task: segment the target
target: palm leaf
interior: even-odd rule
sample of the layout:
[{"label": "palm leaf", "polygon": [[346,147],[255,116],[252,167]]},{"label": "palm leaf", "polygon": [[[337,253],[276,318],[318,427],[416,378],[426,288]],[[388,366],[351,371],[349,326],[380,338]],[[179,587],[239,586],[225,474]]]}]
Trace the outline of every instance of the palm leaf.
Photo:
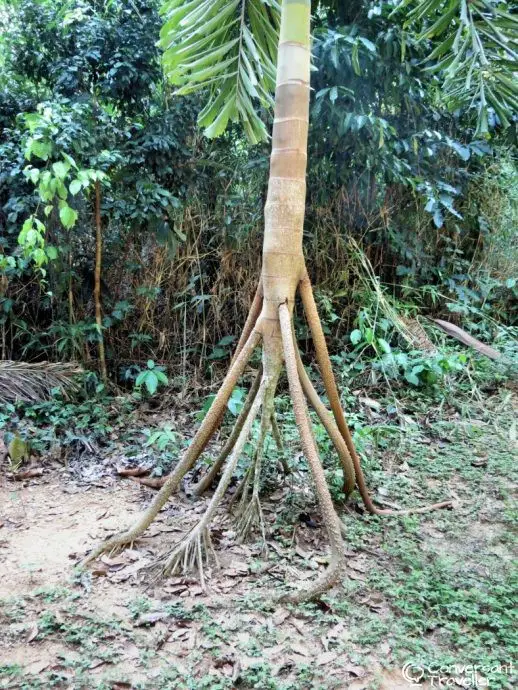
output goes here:
[{"label": "palm leaf", "polygon": [[474,349],[480,353],[493,360],[501,360],[503,357],[502,353],[472,336],[464,330],[458,326],[449,322],[439,319],[433,319],[434,323],[436,324],[449,335],[465,345]]},{"label": "palm leaf", "polygon": [[77,387],[77,382],[73,378],[83,370],[75,363],[53,363],[45,362],[32,364],[28,363],[3,360],[0,364],[0,403],[15,402],[21,400],[29,402],[36,402],[47,399],[51,396],[52,389],[58,389],[64,391],[73,389]]},{"label": "palm leaf", "polygon": [[198,124],[205,128],[206,136],[215,137],[224,132],[230,121],[241,122],[251,144],[267,138],[266,128],[260,116],[260,108],[270,109],[273,105],[272,94],[275,87],[277,43],[280,20],[280,6],[276,0],[167,0],[160,9],[165,21],[160,34],[160,45],[163,50],[163,63],[166,76],[180,95],[201,91],[207,92],[207,102],[198,117]]},{"label": "palm leaf", "polygon": [[430,41],[431,50],[427,60],[427,70],[443,76],[442,98],[450,110],[462,109],[475,110],[477,118],[477,134],[487,135],[489,127],[489,109],[493,110],[504,129],[508,127],[517,110],[518,90],[514,76],[516,71],[518,52],[518,17],[505,11],[509,3],[496,0],[403,0],[394,12],[404,9],[406,13],[405,27],[417,25],[420,41]]}]

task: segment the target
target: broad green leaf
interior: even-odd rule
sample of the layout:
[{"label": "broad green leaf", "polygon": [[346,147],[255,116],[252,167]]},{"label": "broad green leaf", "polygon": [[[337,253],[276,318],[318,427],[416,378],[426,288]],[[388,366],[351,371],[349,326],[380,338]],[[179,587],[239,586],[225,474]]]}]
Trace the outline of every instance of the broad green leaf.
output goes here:
[{"label": "broad green leaf", "polygon": [[145,370],[141,372],[140,372],[136,379],[135,383],[136,387],[140,387],[143,383],[146,377],[148,372]]},{"label": "broad green leaf", "polygon": [[154,371],[147,371],[144,381],[146,388],[150,395],[154,395],[158,387],[158,379]]},{"label": "broad green leaf", "polygon": [[360,330],[358,329],[354,329],[350,334],[350,339],[353,345],[357,345],[362,339],[362,334]]},{"label": "broad green leaf", "polygon": [[40,172],[41,171],[36,168],[29,168],[29,167],[24,170],[24,174],[30,179],[33,184],[37,184],[38,181],[40,176]]},{"label": "broad green leaf", "polygon": [[61,222],[66,229],[72,228],[75,224],[77,220],[78,216],[77,212],[69,206],[65,204],[60,208],[59,215]]},{"label": "broad green leaf", "polygon": [[352,63],[353,69],[356,75],[361,76],[361,69],[359,59],[359,46],[358,42],[355,42],[352,49],[351,56]]},{"label": "broad green leaf", "polygon": [[65,178],[68,172],[68,168],[66,164],[62,162],[58,161],[58,162],[53,163],[52,168],[53,171],[55,176],[62,180]]},{"label": "broad green leaf", "polygon": [[377,338],[377,343],[380,348],[384,353],[388,354],[392,351],[390,345],[386,340],[381,338]]},{"label": "broad green leaf", "polygon": [[82,182],[78,179],[76,179],[71,182],[69,186],[69,190],[72,195],[75,195],[81,190],[82,186]]},{"label": "broad green leaf", "polygon": [[32,140],[29,150],[29,159],[31,154],[33,154],[37,157],[43,160],[47,160],[49,158],[52,148],[51,143],[47,141],[37,140]]}]

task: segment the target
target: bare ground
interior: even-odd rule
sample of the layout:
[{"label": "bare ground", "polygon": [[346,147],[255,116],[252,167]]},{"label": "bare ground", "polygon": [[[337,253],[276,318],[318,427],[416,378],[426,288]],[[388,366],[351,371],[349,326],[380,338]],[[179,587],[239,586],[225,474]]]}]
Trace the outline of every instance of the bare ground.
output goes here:
[{"label": "bare ground", "polygon": [[[204,501],[193,501],[179,494],[141,540],[125,553],[103,557],[88,575],[76,572],[75,564],[95,542],[130,524],[149,501],[152,491],[105,473],[90,481],[80,481],[54,465],[41,477],[20,483],[0,474],[0,688],[105,688],[112,689],[187,688],[194,690],[226,688],[297,689],[397,690],[413,687],[394,660],[392,639],[369,639],[368,632],[389,619],[392,603],[383,592],[366,584],[368,571],[388,572],[393,565],[384,548],[391,543],[395,523],[391,521],[349,548],[345,583],[331,592],[329,601],[312,608],[271,605],[264,599],[287,581],[304,582],[326,564],[326,543],[318,524],[311,529],[301,521],[277,527],[278,510],[289,492],[287,485],[268,497],[264,505],[269,536],[276,522],[275,538],[269,538],[266,553],[261,543],[237,544],[232,522],[223,514],[212,534],[221,563],[208,571],[208,591],[204,593],[197,580],[183,577],[154,581],[147,566],[181,536],[204,508]],[[458,465],[471,462],[474,485],[453,470],[440,487],[459,500],[455,511],[416,518],[413,528],[427,558],[473,559],[473,568],[479,568],[483,553],[507,563],[509,557],[501,511],[508,498],[487,469],[493,453],[506,453],[482,441],[483,452],[468,443]],[[402,462],[394,471],[413,480],[401,448]],[[356,611],[367,611],[370,628],[362,629]],[[363,516],[349,512],[349,528],[364,523]],[[425,449],[431,467],[441,453],[441,442],[437,451]],[[455,532],[453,522],[467,520],[468,529]],[[504,428],[504,446],[516,444]],[[386,453],[386,468],[392,473],[393,458]],[[440,639],[440,631],[432,630],[423,634]],[[347,609],[350,596],[359,608]],[[430,476],[427,486],[434,487],[439,481]],[[448,454],[451,439],[443,444]]]},{"label": "bare ground", "polygon": [[[260,549],[234,544],[232,532],[222,534],[219,555],[224,560],[209,580],[210,593],[204,595],[197,581],[177,577],[150,587],[149,577],[138,572],[152,561],[152,554],[165,550],[175,532],[182,530],[182,517],[192,518],[192,507],[185,505],[185,516],[162,518],[136,548],[104,560],[83,583],[77,575],[75,587],[80,592],[74,607],[70,595],[59,593],[70,588],[75,564],[87,548],[131,521],[151,492],[130,481],[120,482],[104,488],[92,486],[87,489],[60,482],[56,475],[49,479],[32,480],[22,487],[2,479],[0,486],[1,519],[0,544],[1,579],[0,599],[12,601],[24,597],[22,620],[4,626],[0,650],[0,666],[20,664],[25,679],[48,672],[65,676],[63,688],[95,687],[104,678],[110,679],[113,689],[148,684],[170,665],[199,677],[214,675],[214,684],[220,675],[237,679],[242,672],[264,658],[284,677],[296,665],[317,664],[328,688],[364,689],[377,677],[379,690],[395,690],[410,687],[397,669],[384,669],[374,657],[368,666],[361,666],[338,650],[351,639],[344,624],[331,624],[325,636],[301,617],[280,605],[266,612],[239,610],[233,604],[246,594],[271,591],[268,579],[289,577],[314,578],[314,571],[301,568],[301,557],[296,564],[275,561],[269,575],[250,575],[254,562],[261,570]],[[76,669],[69,668],[70,660],[83,655],[82,646],[40,634],[41,616],[53,613],[62,627],[80,625],[82,620],[95,619],[99,657],[89,648],[88,681],[80,677],[75,685]],[[176,620],[164,614],[164,606],[180,601],[183,611],[206,607],[213,625],[206,626],[202,620]],[[121,626],[121,632],[105,632],[102,621]],[[103,661],[103,653],[110,649],[117,659]],[[141,661],[147,650],[153,656],[150,664]],[[266,640],[259,654],[253,640]],[[139,597],[147,604],[139,611]],[[305,557],[302,545],[296,549]]]}]

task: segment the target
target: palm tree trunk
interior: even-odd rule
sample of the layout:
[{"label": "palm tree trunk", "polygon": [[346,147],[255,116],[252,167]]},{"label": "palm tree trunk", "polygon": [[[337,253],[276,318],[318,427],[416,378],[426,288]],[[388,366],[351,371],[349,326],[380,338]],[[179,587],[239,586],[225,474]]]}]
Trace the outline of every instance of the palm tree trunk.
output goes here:
[{"label": "palm tree trunk", "polygon": [[[311,586],[287,595],[286,599],[296,602],[317,597],[339,580],[344,558],[342,536],[343,526],[336,512],[315,441],[304,393],[323,419],[340,457],[346,480],[346,493],[351,490],[356,479],[363,499],[369,512],[382,514],[395,512],[377,509],[368,495],[362,472],[343,413],[303,257],[302,243],[306,190],[306,172],[310,76],[310,0],[283,0],[278,58],[275,110],[268,191],[265,209],[265,228],[261,280],[229,371],[208,413],[183,458],[165,481],[160,491],[143,516],[133,527],[101,544],[82,562],[86,564],[101,554],[133,542],[151,523],[187,472],[191,470],[221,422],[231,392],[258,344],[262,341],[263,365],[260,384],[253,387],[235,429],[206,481],[199,484],[206,489],[221,467],[222,475],[205,516],[156,566],[165,574],[197,567],[202,585],[204,581],[202,550],[211,550],[208,525],[226,490],[240,451],[248,438],[254,418],[262,406],[262,420],[257,459],[262,457],[264,437],[269,428],[276,386],[284,362],[296,420],[305,456],[308,462],[331,549],[330,565]],[[297,289],[301,295],[336,425],[332,420],[303,370],[293,333],[293,310]],[[263,530],[260,505],[240,513],[247,531],[252,517],[258,519]],[[258,503],[259,463],[248,468],[255,472],[252,500]],[[417,510],[421,512],[451,505],[445,502]],[[249,499],[246,481],[241,496],[241,504]]]},{"label": "palm tree trunk", "polygon": [[306,189],[307,142],[309,119],[310,72],[310,0],[283,0],[278,55],[277,77],[269,184],[264,214],[265,222],[262,275],[263,307],[257,324],[262,333],[265,352],[265,374],[271,366],[276,368],[282,358],[282,345],[279,322],[279,304],[287,302],[291,314],[298,284],[305,274],[302,244]]}]

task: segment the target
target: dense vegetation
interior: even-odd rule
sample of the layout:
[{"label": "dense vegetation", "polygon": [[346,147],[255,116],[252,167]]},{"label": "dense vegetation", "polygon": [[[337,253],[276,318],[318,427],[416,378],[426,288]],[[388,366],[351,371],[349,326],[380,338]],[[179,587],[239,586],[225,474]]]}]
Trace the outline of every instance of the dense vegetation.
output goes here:
[{"label": "dense vegetation", "polygon": [[[206,139],[194,124],[201,102],[197,94],[179,99],[163,79],[156,40],[161,22],[154,1],[100,3],[70,0],[54,3],[21,0],[2,7],[0,126],[1,281],[0,308],[3,359],[76,359],[95,371],[98,367],[94,290],[95,256],[95,187],[99,180],[103,252],[101,284],[102,330],[109,375],[114,382],[132,384],[150,360],[164,365],[182,386],[187,375],[228,357],[247,309],[258,266],[269,145],[248,146],[237,124],[220,139]],[[372,346],[371,330],[389,344],[394,330],[389,315],[380,310],[378,277],[386,297],[403,317],[429,313],[452,321],[496,344],[516,318],[516,207],[518,191],[514,122],[504,128],[496,110],[489,107],[486,131],[481,131],[474,108],[447,109],[437,72],[423,70],[423,60],[432,47],[393,17],[394,3],[351,2],[345,9],[320,11],[316,17],[314,87],[311,118],[308,197],[305,246],[308,263],[319,288],[319,299],[335,352],[350,344],[349,334]]]}]

